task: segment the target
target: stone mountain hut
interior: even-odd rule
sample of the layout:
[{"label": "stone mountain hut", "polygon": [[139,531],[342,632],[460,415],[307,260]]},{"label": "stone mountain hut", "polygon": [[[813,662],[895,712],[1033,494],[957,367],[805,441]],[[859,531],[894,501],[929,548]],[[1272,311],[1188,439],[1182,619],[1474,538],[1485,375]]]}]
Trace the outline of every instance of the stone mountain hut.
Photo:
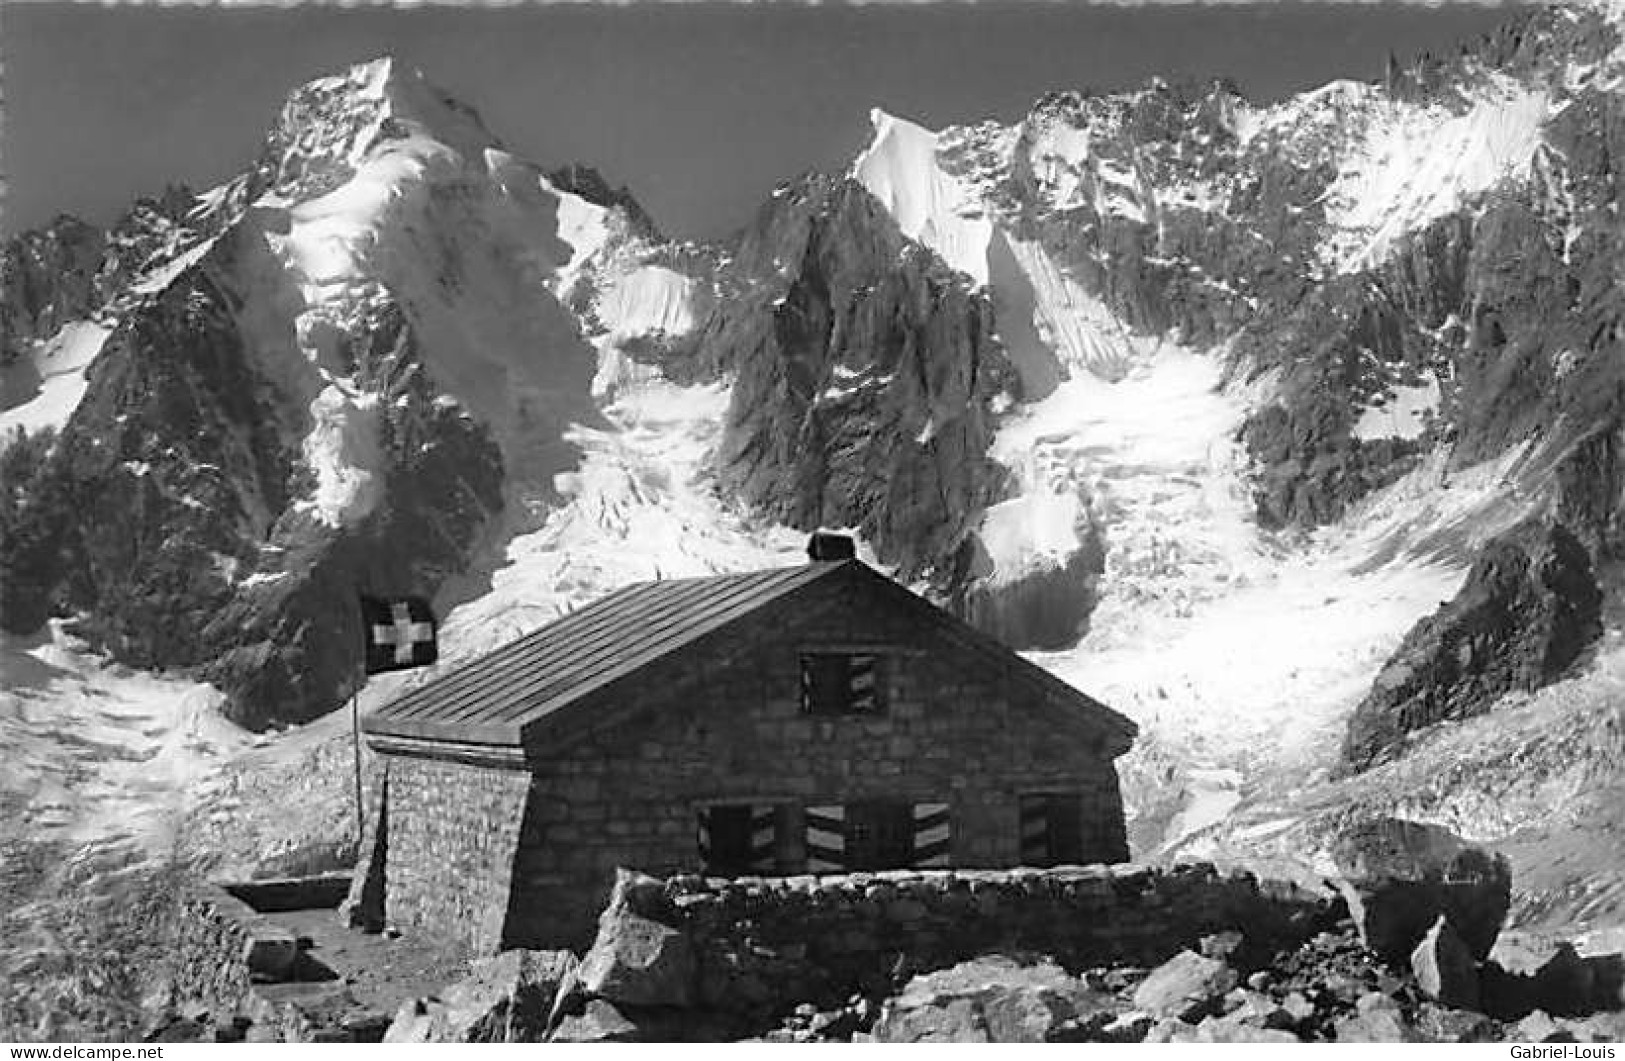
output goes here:
[{"label": "stone mountain hut", "polygon": [[364,720],[365,733],[384,766],[353,893],[356,921],[452,938],[478,952],[512,946],[581,945],[589,941],[617,865],[659,873],[764,876],[920,867],[1000,867],[1124,861],[1128,855],[1115,762],[1136,735],[1135,724],[853,558],[850,539],[818,534],[806,566],[631,585],[409,692]]}]

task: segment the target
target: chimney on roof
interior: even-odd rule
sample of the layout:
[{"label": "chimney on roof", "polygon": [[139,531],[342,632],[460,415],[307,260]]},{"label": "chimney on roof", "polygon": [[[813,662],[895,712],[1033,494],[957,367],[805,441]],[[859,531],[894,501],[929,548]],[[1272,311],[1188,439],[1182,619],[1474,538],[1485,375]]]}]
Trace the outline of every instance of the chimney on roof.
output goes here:
[{"label": "chimney on roof", "polygon": [[814,532],[809,538],[807,549],[810,562],[817,563],[838,562],[856,558],[855,541],[850,536],[825,532]]}]

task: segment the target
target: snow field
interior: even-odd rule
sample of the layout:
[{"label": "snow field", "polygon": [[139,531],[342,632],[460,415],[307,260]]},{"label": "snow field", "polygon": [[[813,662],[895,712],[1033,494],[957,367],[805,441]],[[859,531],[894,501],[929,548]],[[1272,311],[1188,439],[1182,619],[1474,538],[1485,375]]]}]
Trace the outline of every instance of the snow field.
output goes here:
[{"label": "snow field", "polygon": [[1527,177],[1552,103],[1547,95],[1504,79],[1465,113],[1456,116],[1441,108],[1420,108],[1388,101],[1368,127],[1363,140],[1344,161],[1340,174],[1326,194],[1331,231],[1321,254],[1337,272],[1353,272],[1382,261],[1398,239],[1459,208],[1468,200],[1505,180]]},{"label": "snow field", "polygon": [[0,446],[19,428],[31,434],[47,428],[59,429],[66,423],[87,389],[86,369],[99,353],[111,332],[106,326],[84,321],[66,323],[50,340],[34,344],[30,356],[0,370]]}]

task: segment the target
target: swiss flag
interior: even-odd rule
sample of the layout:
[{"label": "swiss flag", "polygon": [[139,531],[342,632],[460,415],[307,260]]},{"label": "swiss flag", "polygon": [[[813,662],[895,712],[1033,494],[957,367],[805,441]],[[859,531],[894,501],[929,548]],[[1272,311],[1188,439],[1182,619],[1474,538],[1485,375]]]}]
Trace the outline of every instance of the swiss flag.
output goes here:
[{"label": "swiss flag", "polygon": [[428,601],[419,597],[381,598],[362,596],[360,600],[365,638],[365,673],[372,674],[433,664],[437,658],[436,621]]}]

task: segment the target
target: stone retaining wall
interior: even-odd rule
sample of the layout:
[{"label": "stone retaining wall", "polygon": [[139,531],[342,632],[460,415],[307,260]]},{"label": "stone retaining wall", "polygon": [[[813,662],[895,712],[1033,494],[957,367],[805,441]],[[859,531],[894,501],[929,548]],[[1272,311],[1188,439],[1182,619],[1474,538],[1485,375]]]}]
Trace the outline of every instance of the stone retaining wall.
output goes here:
[{"label": "stone retaining wall", "polygon": [[167,942],[167,976],[171,1004],[184,1009],[204,1008],[217,1015],[236,1013],[247,998],[251,981],[247,959],[258,915],[251,907],[215,885],[193,887],[181,900]]},{"label": "stone retaining wall", "polygon": [[628,890],[637,912],[683,931],[692,945],[701,1003],[730,1009],[746,1005],[774,1012],[802,1001],[837,1005],[855,992],[881,990],[898,976],[944,967],[992,951],[1048,954],[1073,971],[1110,964],[1154,965],[1218,930],[1241,930],[1250,946],[1271,950],[1296,944],[1334,923],[1342,907],[1337,899],[1245,873],[1222,874],[1206,863],[1159,870],[1130,865],[1003,871],[907,871],[827,877],[718,880],[687,876],[672,877],[657,887]]},{"label": "stone retaining wall", "polygon": [[250,1000],[252,985],[298,979],[309,970],[297,938],[262,913],[300,909],[334,909],[350,887],[347,875],[320,875],[311,877],[246,882],[194,884],[178,902],[167,937],[167,979],[171,1005],[184,1010],[207,1009],[219,1018],[242,1011]]},{"label": "stone retaining wall", "polygon": [[264,913],[308,909],[337,908],[349,891],[352,880],[349,873],[331,873],[303,877],[268,879],[226,883],[221,886],[224,890],[256,911]]}]

